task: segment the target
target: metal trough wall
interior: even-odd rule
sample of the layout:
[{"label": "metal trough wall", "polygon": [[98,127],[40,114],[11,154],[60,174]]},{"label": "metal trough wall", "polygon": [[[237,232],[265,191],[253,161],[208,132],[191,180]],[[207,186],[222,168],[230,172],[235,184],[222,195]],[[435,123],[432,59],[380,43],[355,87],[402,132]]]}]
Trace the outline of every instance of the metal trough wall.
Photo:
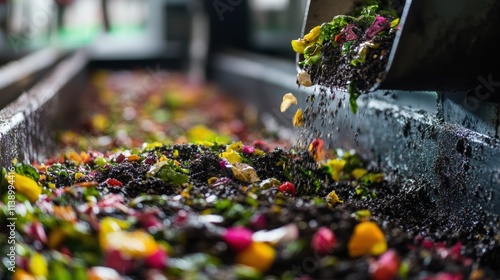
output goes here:
[{"label": "metal trough wall", "polygon": [[0,111],[0,166],[9,166],[14,158],[30,162],[45,159],[58,150],[55,140],[56,128],[61,126],[65,122],[71,122],[71,118],[66,114],[77,108],[74,95],[78,93],[74,88],[75,83],[87,82],[76,80],[81,76],[88,61],[87,55],[83,50],[65,58],[50,70],[48,74],[31,88],[23,93],[16,99]]},{"label": "metal trough wall", "polygon": [[[452,217],[465,226],[473,224],[483,209],[492,216],[492,222],[500,229],[499,220],[493,216],[500,214],[500,141],[497,133],[490,133],[487,125],[472,127],[461,121],[464,116],[471,122],[481,123],[480,116],[456,106],[457,102],[443,94],[439,95],[437,111],[431,112],[394,104],[380,94],[375,93],[361,98],[359,113],[355,116],[344,105],[340,108],[334,121],[334,127],[319,126],[324,135],[331,134],[331,143],[336,147],[353,148],[365,155],[382,163],[391,173],[389,177],[399,181],[403,188],[405,180],[416,180],[421,187],[418,191],[425,191],[441,209],[443,214]],[[81,51],[68,56],[54,67],[45,78],[0,112],[0,164],[7,167],[15,157],[23,161],[43,160],[58,150],[55,138],[57,128],[71,121],[77,112],[76,96],[88,81],[85,75],[88,60],[85,52]],[[313,91],[298,89],[295,84],[295,68],[293,62],[278,61],[265,57],[236,53],[226,53],[215,56],[212,77],[219,85],[238,96],[240,100],[253,104],[259,110],[262,118],[273,119],[271,124],[287,128],[282,130],[284,137],[294,137],[289,125],[291,118],[285,117],[278,110],[282,95],[287,92],[294,92],[304,105],[306,94],[317,94]],[[491,112],[498,112],[498,105],[490,105]],[[333,101],[331,110],[337,108]],[[340,98],[342,93],[337,93]]]}]

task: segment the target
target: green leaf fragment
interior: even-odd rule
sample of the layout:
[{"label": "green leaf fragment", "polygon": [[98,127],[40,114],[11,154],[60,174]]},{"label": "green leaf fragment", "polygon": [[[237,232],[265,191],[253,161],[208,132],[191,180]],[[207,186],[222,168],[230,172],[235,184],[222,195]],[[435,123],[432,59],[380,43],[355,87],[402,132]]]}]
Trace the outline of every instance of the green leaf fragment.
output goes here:
[{"label": "green leaf fragment", "polygon": [[400,19],[398,18],[394,19],[390,24],[390,28],[394,28],[398,26],[400,21]]},{"label": "green leaf fragment", "polygon": [[152,166],[147,175],[149,177],[156,177],[160,179],[173,185],[181,185],[185,183],[189,180],[189,176],[185,174],[188,172],[188,171],[179,167],[174,164],[174,161],[162,161]]},{"label": "green leaf fragment", "polygon": [[242,265],[238,265],[234,266],[233,271],[237,279],[246,280],[257,280],[262,279],[262,277],[261,273],[257,270],[251,267]]},{"label": "green leaf fragment", "polygon": [[360,95],[360,93],[357,87],[354,82],[351,81],[349,84],[348,88],[348,92],[350,96],[349,99],[350,107],[352,112],[355,114],[357,113],[358,106],[357,101],[357,99]]},{"label": "green leaf fragment", "polygon": [[28,164],[22,163],[17,163],[15,167],[15,172],[18,174],[23,175],[32,179],[37,182],[38,182],[40,176],[39,175],[37,170],[32,166]]}]

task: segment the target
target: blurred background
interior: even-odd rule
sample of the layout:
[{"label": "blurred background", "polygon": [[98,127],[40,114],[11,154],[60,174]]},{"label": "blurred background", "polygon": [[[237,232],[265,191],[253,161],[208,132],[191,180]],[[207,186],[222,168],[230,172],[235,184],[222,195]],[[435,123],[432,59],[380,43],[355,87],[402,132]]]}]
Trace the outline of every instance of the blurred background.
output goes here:
[{"label": "blurred background", "polygon": [[201,59],[222,48],[234,48],[267,54],[293,60],[294,56],[290,47],[290,40],[300,35],[306,0],[110,0],[22,0],[10,1],[2,0],[0,4],[0,64],[46,47],[68,50],[85,47],[89,49],[93,60],[173,60],[187,65],[190,59]]}]

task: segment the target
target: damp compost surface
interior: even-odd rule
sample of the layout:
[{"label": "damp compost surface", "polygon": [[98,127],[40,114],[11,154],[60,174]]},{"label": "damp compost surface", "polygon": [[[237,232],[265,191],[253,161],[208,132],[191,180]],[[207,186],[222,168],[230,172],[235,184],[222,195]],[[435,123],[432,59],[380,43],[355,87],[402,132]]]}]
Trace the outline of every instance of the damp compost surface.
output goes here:
[{"label": "damp compost surface", "polygon": [[[17,243],[20,247],[16,275],[44,275],[54,279],[292,279],[497,279],[500,256],[498,220],[482,215],[467,228],[455,222],[453,213],[438,210],[434,202],[432,190],[413,181],[392,176],[377,163],[369,161],[354,151],[329,150],[318,137],[304,147],[296,146],[275,137],[275,133],[263,130],[244,105],[221,97],[213,87],[189,86],[182,76],[160,76],[163,81],[144,88],[144,79],[158,82],[143,72],[98,72],[93,79],[92,102],[82,120],[82,127],[61,133],[61,142],[68,149],[43,163],[18,165],[17,172],[31,178],[30,168],[34,167],[44,192],[30,203],[21,193],[17,198]],[[217,110],[199,110],[217,104]],[[1,232],[1,238],[6,241],[7,232]]]}]

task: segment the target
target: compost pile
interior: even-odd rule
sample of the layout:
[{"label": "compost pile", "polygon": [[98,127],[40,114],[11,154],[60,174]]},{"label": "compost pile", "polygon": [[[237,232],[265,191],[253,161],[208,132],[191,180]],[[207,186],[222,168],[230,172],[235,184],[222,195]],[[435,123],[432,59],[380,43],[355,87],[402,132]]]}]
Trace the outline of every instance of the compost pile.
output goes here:
[{"label": "compost pile", "polygon": [[[451,214],[437,211],[429,190],[410,181],[394,178],[390,180],[377,163],[367,161],[354,151],[327,149],[322,139],[315,139],[306,147],[295,147],[261,128],[248,106],[234,102],[220,94],[213,86],[191,86],[182,75],[158,73],[152,77],[144,71],[130,72],[99,72],[94,75],[93,86],[88,92],[90,104],[82,103],[84,110],[81,127],[61,133],[61,143],[67,147],[64,153],[41,163],[15,163],[3,170],[1,213],[0,219],[4,224],[11,215],[17,217],[15,231],[16,271],[3,276],[18,279],[362,279],[498,279],[500,245],[498,228],[487,216],[467,228],[455,224]],[[10,232],[0,232],[2,257],[7,255]],[[3,264],[7,268],[10,258],[3,257]],[[15,187],[15,192],[8,192],[10,184]]]}]

